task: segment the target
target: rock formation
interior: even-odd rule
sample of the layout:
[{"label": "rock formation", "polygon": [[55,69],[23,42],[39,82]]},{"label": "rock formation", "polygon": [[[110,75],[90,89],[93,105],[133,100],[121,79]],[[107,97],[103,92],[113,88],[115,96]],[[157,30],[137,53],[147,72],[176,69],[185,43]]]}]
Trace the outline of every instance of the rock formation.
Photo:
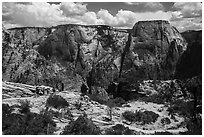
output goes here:
[{"label": "rock formation", "polygon": [[[72,76],[73,73],[77,73],[86,79],[87,77],[87,83],[94,85],[105,87],[112,81],[114,77],[117,77],[120,64],[120,57],[122,53],[126,43],[128,35],[128,30],[118,30],[108,26],[91,26],[75,25],[69,24],[71,25],[62,25],[50,28],[17,28],[9,30],[10,34],[10,43],[5,39],[7,46],[4,46],[3,53],[4,51],[3,58],[3,75],[3,80],[16,82],[20,82],[30,84],[46,84],[45,79],[47,79],[48,83],[59,78],[58,82],[59,81],[65,82],[64,79],[68,79],[67,76]],[[18,77],[22,81],[18,81]]]},{"label": "rock formation", "polygon": [[135,24],[132,31],[130,39],[130,46],[128,54],[126,56],[124,63],[124,68],[122,77],[130,80],[131,76],[133,81],[137,80],[148,79],[168,79],[173,78],[175,71],[175,67],[178,59],[181,55],[186,49],[187,44],[176,28],[170,25],[167,21],[163,21],[159,20],[160,21],[142,21]]},{"label": "rock formation", "polygon": [[[92,86],[101,87],[107,89],[109,84],[114,81],[118,82],[123,81],[128,81],[130,85],[136,86],[137,80],[158,79],[170,79],[174,78],[177,63],[180,57],[187,48],[187,43],[178,31],[166,21],[157,20],[159,21],[142,21],[135,24],[132,30],[122,30],[103,25],[95,25],[89,26],[69,24],[48,28],[36,28],[32,27],[24,28],[16,28],[7,30],[3,29],[3,80],[30,84],[33,85],[40,84],[49,85],[55,87],[61,83],[65,84],[65,90],[68,82],[75,80],[82,84],[82,81],[86,82],[90,91]],[[76,78],[77,73],[81,78]]]}]

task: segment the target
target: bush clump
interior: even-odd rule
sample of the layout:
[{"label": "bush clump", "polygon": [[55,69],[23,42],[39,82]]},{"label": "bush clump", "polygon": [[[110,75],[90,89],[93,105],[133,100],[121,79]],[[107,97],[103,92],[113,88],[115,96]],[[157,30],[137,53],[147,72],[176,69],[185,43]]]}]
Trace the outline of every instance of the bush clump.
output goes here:
[{"label": "bush clump", "polygon": [[193,114],[193,109],[194,103],[189,101],[190,102],[186,102],[183,100],[180,99],[173,101],[171,105],[172,106],[167,109],[167,111],[169,112],[169,116],[171,114],[179,113],[177,114],[187,117],[191,117]]},{"label": "bush clump", "polygon": [[191,119],[188,121],[187,122],[187,126],[188,132],[187,130],[186,134],[191,135],[202,135],[202,118],[201,117],[197,117],[197,119]]},{"label": "bush clump", "polygon": [[19,112],[22,113],[26,114],[30,112],[30,106],[31,108],[30,102],[26,100],[27,101],[21,101],[20,104],[22,105],[18,106],[19,108]]},{"label": "bush clump", "polygon": [[123,99],[124,98],[118,97],[113,99],[113,103],[114,103],[116,107],[120,107],[127,102]]},{"label": "bush clump", "polygon": [[134,112],[130,111],[125,111],[122,115],[127,121],[134,122],[136,121],[136,117],[134,116],[136,116]]},{"label": "bush clump", "polygon": [[100,129],[93,123],[91,119],[88,119],[86,115],[81,115],[83,116],[79,116],[77,120],[73,121],[68,125],[64,128],[64,131],[60,134],[63,135],[99,135],[100,133]]},{"label": "bush clump", "polygon": [[141,100],[146,102],[150,102],[160,104],[164,104],[165,102],[164,96],[160,93],[161,94],[156,95],[158,94],[154,94],[152,95],[147,97],[143,97]]},{"label": "bush clump", "polygon": [[117,125],[111,127],[107,129],[106,128],[105,134],[108,135],[134,135],[134,131],[129,129],[130,128],[126,127],[125,126],[121,124],[117,124]]},{"label": "bush clump", "polygon": [[171,122],[169,118],[167,117],[161,119],[161,123],[164,125],[170,124]]},{"label": "bush clump", "polygon": [[173,135],[173,134],[167,131],[163,132],[155,132],[154,135]]},{"label": "bush clump", "polygon": [[7,104],[2,104],[2,110],[3,116],[5,116],[11,114],[11,113],[13,110],[14,109]]},{"label": "bush clump", "polygon": [[50,106],[56,108],[57,109],[61,108],[65,108],[65,107],[69,106],[69,104],[64,98],[59,95],[50,95],[48,99],[47,98],[46,106]]},{"label": "bush clump", "polygon": [[47,112],[53,117],[58,118],[63,118],[61,117],[71,120],[73,119],[73,116],[70,110],[69,109],[65,110],[63,111],[65,112],[60,113],[59,111],[55,111],[51,109]]},{"label": "bush clump", "polygon": [[18,108],[20,108],[19,112],[21,112],[20,114],[14,113],[13,114],[11,110],[14,108],[4,104],[2,105],[3,109],[2,110],[3,115],[2,122],[2,128],[3,134],[8,135],[30,135],[47,134],[51,134],[55,131],[56,125],[52,118],[49,114],[45,113],[43,114],[39,114],[30,112],[30,107],[27,102],[25,102]]},{"label": "bush clump", "polygon": [[132,111],[127,111],[122,114],[125,119],[131,122],[141,122],[143,124],[149,124],[153,122],[157,122],[156,121],[159,116],[159,115],[151,111],[146,111],[142,112],[140,111],[130,112]]},{"label": "bush clump", "polygon": [[97,102],[101,104],[106,104],[108,100],[109,99],[103,98],[104,97],[98,94],[94,93],[92,94],[86,94],[89,96],[90,100],[96,101]]}]

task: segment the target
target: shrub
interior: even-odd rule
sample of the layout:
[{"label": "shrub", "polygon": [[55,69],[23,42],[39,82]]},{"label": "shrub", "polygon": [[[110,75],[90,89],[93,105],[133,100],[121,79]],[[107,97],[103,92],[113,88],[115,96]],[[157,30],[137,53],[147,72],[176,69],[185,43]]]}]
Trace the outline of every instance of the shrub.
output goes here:
[{"label": "shrub", "polygon": [[147,118],[150,118],[148,119],[146,120],[148,121],[144,121],[147,123],[156,122],[156,121],[159,116],[159,115],[151,111],[144,111],[143,114],[144,112],[144,116],[145,114]]},{"label": "shrub", "polygon": [[30,108],[31,106],[29,101],[27,100],[25,101],[21,101],[20,103],[21,105],[19,107],[19,112],[22,113],[26,114],[30,112]]},{"label": "shrub", "polygon": [[169,118],[167,117],[161,119],[161,123],[164,125],[170,124],[171,122]]},{"label": "shrub", "polygon": [[38,133],[45,134],[52,134],[55,130],[56,125],[54,121],[53,121],[51,116],[47,113],[43,113],[45,114],[38,114],[32,118],[29,122],[27,129],[29,129],[26,132],[26,134],[33,135],[40,134]]},{"label": "shrub", "polygon": [[173,134],[167,131],[163,132],[155,132],[154,135],[173,135]]},{"label": "shrub", "polygon": [[14,109],[7,104],[2,104],[2,110],[3,116],[5,116],[11,114],[11,113],[13,110]]},{"label": "shrub", "polygon": [[68,119],[73,120],[73,116],[74,117],[70,110],[66,110],[64,114],[64,118]]},{"label": "shrub", "polygon": [[95,101],[101,104],[106,104],[108,100],[103,98],[103,97],[99,95],[94,93],[95,94],[87,94],[91,100]]},{"label": "shrub", "polygon": [[69,111],[68,109],[61,113],[59,111],[55,111],[51,109],[47,112],[50,116],[57,118],[61,118],[63,114],[63,118],[64,118],[72,120],[73,118],[73,116],[71,112],[70,113],[70,109]]},{"label": "shrub", "polygon": [[202,135],[202,118],[201,117],[197,117],[197,119],[191,119],[188,121],[187,122],[187,127],[188,131],[184,134],[193,135]]},{"label": "shrub", "polygon": [[11,124],[12,122],[11,115],[12,109],[13,111],[12,107],[11,107],[7,104],[2,104],[2,129],[3,131],[8,128]]},{"label": "shrub", "polygon": [[101,104],[106,104],[109,98],[108,93],[105,91],[106,90],[100,87],[92,86],[91,89],[91,93],[89,93],[87,94],[91,100],[95,101]]},{"label": "shrub", "polygon": [[171,105],[172,106],[167,109],[167,110],[169,113],[169,115],[173,115],[175,113],[179,113],[177,114],[182,115],[186,117],[191,117],[193,114],[193,109],[194,103],[192,102],[186,102],[183,100],[179,99],[174,101],[173,101]]},{"label": "shrub", "polygon": [[127,102],[123,99],[124,98],[118,97],[114,99],[113,100],[113,104],[114,102],[115,106],[120,107]]},{"label": "shrub", "polygon": [[46,106],[51,106],[57,109],[59,108],[63,108],[69,106],[69,104],[64,98],[59,95],[50,95],[48,99],[47,98]]},{"label": "shrub", "polygon": [[60,134],[63,135],[99,135],[100,133],[100,129],[91,121],[93,120],[88,119],[86,115],[82,115],[84,116],[79,116],[77,120],[75,121],[73,121],[68,125],[64,128],[64,131]]},{"label": "shrub", "polygon": [[125,111],[122,115],[127,121],[134,122],[136,121],[135,113],[131,111]]},{"label": "shrub", "polygon": [[155,103],[160,104],[164,104],[165,102],[164,96],[160,94],[156,95],[158,94],[154,94],[152,95],[147,97],[143,97],[142,100],[142,101]]},{"label": "shrub", "polygon": [[134,135],[134,131],[129,129],[130,128],[126,127],[125,126],[121,124],[117,124],[117,125],[111,127],[107,129],[106,128],[105,134],[108,135]]},{"label": "shrub", "polygon": [[[19,114],[13,113],[8,113],[7,115],[3,114],[5,116],[2,120],[2,129],[4,134],[9,135],[36,135],[40,133],[43,134],[52,134],[55,130],[56,125],[51,116],[46,113],[42,114],[33,113],[29,111],[27,111],[29,107],[27,106],[29,105],[24,105],[26,106],[19,107],[24,108],[20,110],[27,110],[25,111],[20,111],[23,113]],[[4,105],[4,109],[3,113],[9,111],[5,111],[5,108],[9,107]],[[24,109],[25,108],[27,109]]]},{"label": "shrub", "polygon": [[159,115],[151,111],[145,111],[143,112],[139,111],[135,111],[135,113],[130,111],[127,111],[122,114],[125,119],[131,122],[142,122],[142,124],[148,124],[153,122],[157,122],[156,121],[159,116]]},{"label": "shrub", "polygon": [[27,133],[25,132],[26,126],[24,121],[24,117],[22,115],[13,113],[13,114],[8,115],[8,116],[3,118],[2,121],[2,128],[3,134],[8,135],[22,135]]},{"label": "shrub", "polygon": [[74,107],[75,106],[77,110],[80,110],[82,106],[82,103],[79,101],[78,101],[74,103]]}]

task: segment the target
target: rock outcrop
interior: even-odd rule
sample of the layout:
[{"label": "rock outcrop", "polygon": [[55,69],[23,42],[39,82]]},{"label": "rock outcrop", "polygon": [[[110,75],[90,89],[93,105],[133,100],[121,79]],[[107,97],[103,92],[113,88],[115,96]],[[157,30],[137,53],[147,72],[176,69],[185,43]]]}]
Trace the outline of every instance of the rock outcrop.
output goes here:
[{"label": "rock outcrop", "polygon": [[7,82],[2,82],[2,95],[3,99],[8,98],[16,98],[27,97],[31,97],[35,95],[47,95],[49,94],[54,93],[54,92],[53,88],[51,88],[47,86],[33,86],[19,83]]},{"label": "rock outcrop", "polygon": [[130,46],[128,54],[127,54],[123,65],[124,67],[122,76],[128,81],[132,81],[146,79],[168,79],[173,78],[175,72],[176,64],[179,58],[186,49],[187,44],[176,28],[172,26],[166,21],[157,20],[159,21],[142,21],[135,24],[132,31],[130,39]]}]

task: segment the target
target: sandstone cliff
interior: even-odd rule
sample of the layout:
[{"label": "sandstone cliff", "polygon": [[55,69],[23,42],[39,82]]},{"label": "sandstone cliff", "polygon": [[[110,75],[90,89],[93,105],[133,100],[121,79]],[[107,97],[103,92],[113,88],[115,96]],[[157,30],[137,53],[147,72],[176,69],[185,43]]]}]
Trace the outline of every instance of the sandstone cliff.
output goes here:
[{"label": "sandstone cliff", "polygon": [[183,37],[180,34],[177,29],[172,26],[166,21],[157,20],[159,21],[142,21],[135,24],[132,30],[130,41],[130,47],[124,62],[123,78],[128,79],[128,77],[132,77],[133,80],[152,79],[169,79],[173,78],[175,71],[176,64],[178,60],[182,53],[186,50],[187,44]]},{"label": "sandstone cliff", "polygon": [[[105,88],[113,81],[117,81],[123,79],[133,84],[138,80],[151,79],[169,79],[174,77],[177,60],[186,49],[187,44],[178,31],[166,21],[158,21],[144,21],[136,23],[132,30],[133,31],[116,29],[109,26],[101,25],[89,26],[69,24],[48,28],[36,28],[32,27],[28,28],[16,28],[8,30],[8,32],[3,32],[3,60],[3,80],[16,82],[20,82],[34,85],[39,84],[53,85],[53,83],[63,82],[65,84],[75,78],[75,74],[79,74],[87,83],[89,87],[93,86],[99,86]],[[79,83],[83,80],[80,78]]]},{"label": "sandstone cliff", "polygon": [[[37,84],[47,84],[43,81],[49,81],[46,83],[53,83],[53,79],[59,81],[67,82],[67,79],[73,79],[75,72],[85,78],[88,77],[88,83],[100,86],[107,86],[113,79],[113,77],[117,77],[120,64],[119,59],[122,52],[126,44],[128,34],[128,30],[118,30],[108,26],[86,26],[69,24],[71,25],[62,25],[50,28],[20,28],[10,29],[8,34],[9,40],[3,38],[4,45],[3,48],[3,80],[16,82],[20,82],[34,85]],[[6,35],[8,33],[2,32]]]}]

